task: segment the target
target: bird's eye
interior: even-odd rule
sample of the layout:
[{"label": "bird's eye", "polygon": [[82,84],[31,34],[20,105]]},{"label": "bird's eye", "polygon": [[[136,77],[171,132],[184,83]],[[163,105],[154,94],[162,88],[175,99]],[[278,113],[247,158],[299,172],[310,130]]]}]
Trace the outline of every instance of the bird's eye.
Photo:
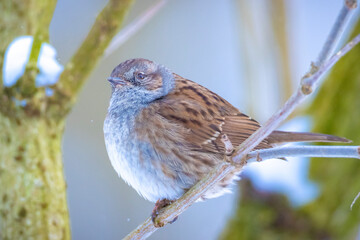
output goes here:
[{"label": "bird's eye", "polygon": [[136,74],[136,76],[138,79],[142,79],[141,80],[145,78],[147,76],[142,72],[140,72]]}]

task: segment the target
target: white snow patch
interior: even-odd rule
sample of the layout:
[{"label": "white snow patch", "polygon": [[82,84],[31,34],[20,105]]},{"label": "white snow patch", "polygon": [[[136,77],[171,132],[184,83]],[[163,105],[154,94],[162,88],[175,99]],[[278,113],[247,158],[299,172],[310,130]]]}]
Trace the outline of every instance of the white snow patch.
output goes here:
[{"label": "white snow patch", "polygon": [[[9,87],[13,86],[24,73],[27,64],[29,60],[33,42],[33,36],[22,36],[14,39],[9,45],[5,53],[4,59],[3,72],[3,84],[5,87]],[[37,63],[37,66],[40,71],[40,73],[36,76],[35,83],[37,87],[47,86],[55,84],[58,80],[59,76],[64,69],[62,65],[58,62],[56,58],[57,54],[54,47],[47,43],[42,43]]]},{"label": "white snow patch", "polygon": [[37,87],[53,85],[54,84],[58,81],[60,75],[64,68],[63,67],[57,60],[57,54],[55,48],[51,46],[51,45],[47,43],[43,43],[41,46],[40,52],[38,60],[37,65],[40,71],[35,80],[36,84]]},{"label": "white snow patch", "polygon": [[3,85],[6,87],[10,87],[14,85],[20,77],[24,74],[26,65],[29,59],[33,41],[33,36],[20,36],[22,37],[15,38],[10,44],[5,52],[3,70]]}]

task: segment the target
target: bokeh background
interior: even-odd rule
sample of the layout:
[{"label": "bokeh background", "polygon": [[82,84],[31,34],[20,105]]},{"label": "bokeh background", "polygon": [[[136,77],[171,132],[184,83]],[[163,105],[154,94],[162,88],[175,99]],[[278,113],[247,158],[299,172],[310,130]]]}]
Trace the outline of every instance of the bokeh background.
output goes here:
[{"label": "bokeh background", "polygon": [[[198,82],[227,99],[232,104],[261,122],[265,121],[284,101],[304,73],[308,70],[310,62],[315,60],[342,5],[342,1],[338,0],[301,1],[259,0],[254,1],[230,0],[223,1],[207,0],[169,0],[156,16],[147,23],[143,28],[109,56],[102,59],[89,78],[67,120],[63,147],[65,172],[68,188],[68,199],[73,239],[118,239],[124,236],[149,216],[154,204],[143,199],[120,179],[112,168],[105,149],[102,128],[110,95],[110,88],[106,79],[116,65],[127,59],[137,57],[147,58],[163,64],[182,76]],[[150,239],[216,239],[235,211],[238,195],[236,186],[235,193],[194,205],[180,217],[176,223],[156,232]],[[80,45],[87,34],[98,13],[107,2],[103,0],[59,0],[54,15],[50,28],[51,43],[57,50],[60,63],[65,64]],[[316,197],[317,187],[307,179],[307,159],[289,159],[288,163],[271,160],[264,164],[254,164],[244,173],[254,179],[256,186],[288,194],[293,206],[299,206]],[[128,24],[156,1],[139,0],[135,2],[126,22]],[[309,129],[311,125],[311,117],[301,117],[287,124],[285,128],[299,131]],[[353,17],[352,22],[359,15],[357,10]]]}]

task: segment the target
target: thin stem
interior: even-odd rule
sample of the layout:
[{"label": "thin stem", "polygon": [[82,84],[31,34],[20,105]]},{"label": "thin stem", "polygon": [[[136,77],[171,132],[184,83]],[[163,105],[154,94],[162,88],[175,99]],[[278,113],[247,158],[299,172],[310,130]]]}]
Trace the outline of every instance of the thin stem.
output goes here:
[{"label": "thin stem", "polygon": [[315,73],[308,78],[304,78],[296,92],[294,93],[281,109],[277,112],[260,128],[255,132],[239,146],[236,150],[235,158],[233,156],[233,161],[237,163],[243,160],[245,160],[245,156],[253,149],[281,124],[306,97],[307,95],[311,94],[321,76],[327,71],[348,52],[357,44],[360,42],[360,33],[351,41],[337,53],[321,66],[316,73]]},{"label": "thin stem", "polygon": [[[360,34],[348,44],[327,62],[318,68],[313,66],[314,71],[309,74],[302,80],[299,88],[290,98],[281,109],[272,116],[266,123],[247,139],[237,148],[235,153],[231,160],[235,163],[240,164],[237,168],[240,171],[242,167],[247,163],[247,154],[262,141],[273,131],[278,127],[280,123],[286,119],[289,115],[308,95],[312,93],[312,88],[322,75],[334,65],[337,61],[357,44],[360,40]],[[179,199],[167,207],[161,210],[158,216],[155,220],[155,225],[162,226],[170,222],[176,217],[184,211],[210,188],[214,185],[235,168],[234,166],[224,161],[224,162],[211,172],[203,179],[199,183],[194,186]],[[154,226],[150,228],[150,219],[149,219],[128,235],[124,239],[144,239],[151,235],[156,230]],[[260,154],[257,152],[255,158],[259,159]],[[327,51],[331,51],[331,49],[327,47]],[[353,0],[348,0],[347,3],[352,1]],[[265,151],[262,155],[266,155]],[[338,28],[338,31],[342,30]]]},{"label": "thin stem", "polygon": [[168,1],[164,0],[160,1],[149,8],[137,18],[132,22],[121,30],[112,40],[109,45],[106,49],[104,53],[104,57],[106,58],[107,57],[117,49],[125,42],[136,33],[147,23],[151,20],[166,3]]},{"label": "thin stem", "polygon": [[[339,51],[320,67],[317,72],[310,76],[302,79],[302,83],[301,84],[303,89],[303,93],[305,91],[310,91],[311,94],[312,89],[322,75],[326,72],[331,69],[334,64],[339,61],[341,57],[342,57],[347,53],[356,45],[360,42],[360,34],[359,34],[355,37],[348,43]],[[304,93],[307,94],[307,92]]]},{"label": "thin stem", "polygon": [[269,159],[285,157],[311,157],[334,158],[356,158],[360,159],[360,150],[359,146],[286,146],[284,147],[278,147],[269,149],[265,149],[257,150],[251,152],[247,155],[248,161],[259,161]]},{"label": "thin stem", "polygon": [[[353,4],[347,5],[345,0],[344,5],[341,10],[331,31],[321,51],[315,64],[316,67],[320,67],[329,57],[336,45],[343,31],[345,25],[349,17],[351,12]],[[355,3],[357,2],[355,1],[351,1]]]},{"label": "thin stem", "polygon": [[360,196],[360,191],[356,196],[352,202],[350,206],[350,210],[352,210],[353,207],[356,202]]},{"label": "thin stem", "polygon": [[236,156],[232,159],[236,162],[239,162],[254,148],[274,130],[291,114],[298,104],[302,102],[306,96],[312,92],[315,85],[323,74],[328,70],[344,55],[355,45],[360,41],[360,35],[356,37],[328,61],[324,64],[327,58],[330,54],[337,40],[332,38],[339,38],[342,32],[342,28],[345,23],[350,11],[356,7],[356,1],[352,0],[345,0],[344,5],[340,12],[336,21],[322,50],[319,55],[317,63],[315,66],[313,64],[310,74],[306,74],[302,80],[300,85],[296,92],[295,92],[280,110],[276,113],[260,128],[237,148]]},{"label": "thin stem", "polygon": [[54,97],[58,97],[61,102],[61,106],[65,107],[68,112],[75,101],[77,95],[84,83],[104,52],[111,40],[119,30],[134,0],[109,0],[107,4],[99,14],[83,43],[66,65],[64,70],[58,82],[54,87],[57,90]]}]

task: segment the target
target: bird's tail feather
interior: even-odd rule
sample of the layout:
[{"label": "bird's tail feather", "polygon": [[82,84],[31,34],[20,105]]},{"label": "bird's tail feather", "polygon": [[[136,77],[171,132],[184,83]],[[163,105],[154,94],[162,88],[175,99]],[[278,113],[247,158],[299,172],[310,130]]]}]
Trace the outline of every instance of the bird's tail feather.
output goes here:
[{"label": "bird's tail feather", "polygon": [[274,144],[290,142],[338,142],[349,143],[353,141],[340,137],[331,135],[315,133],[303,132],[293,132],[279,131],[275,131],[271,133],[267,139],[269,144]]}]

